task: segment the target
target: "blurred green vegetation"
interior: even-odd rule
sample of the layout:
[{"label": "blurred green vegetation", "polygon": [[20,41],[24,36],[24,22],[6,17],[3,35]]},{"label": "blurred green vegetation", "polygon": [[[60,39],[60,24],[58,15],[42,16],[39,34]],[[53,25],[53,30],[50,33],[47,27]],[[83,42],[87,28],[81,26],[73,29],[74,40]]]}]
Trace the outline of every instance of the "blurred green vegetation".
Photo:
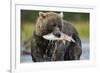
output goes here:
[{"label": "blurred green vegetation", "polygon": [[32,35],[34,28],[32,27],[34,27],[32,23],[27,22],[22,24],[23,25],[21,30],[21,34],[22,38],[27,39],[29,39]]},{"label": "blurred green vegetation", "polygon": [[[76,12],[78,13],[74,12],[64,12],[64,20],[66,20],[74,24],[75,27],[79,33],[79,34],[82,40],[83,39],[89,39],[89,13],[80,13]],[[27,39],[31,37],[32,35],[33,29],[34,31],[34,26],[38,16],[39,11],[29,10],[21,10],[21,33],[22,39],[24,36],[24,39]],[[43,12],[45,12],[44,10]]]},{"label": "blurred green vegetation", "polygon": [[89,39],[89,23],[87,22],[72,22],[77,25],[74,25],[74,26],[78,32],[81,39]]}]

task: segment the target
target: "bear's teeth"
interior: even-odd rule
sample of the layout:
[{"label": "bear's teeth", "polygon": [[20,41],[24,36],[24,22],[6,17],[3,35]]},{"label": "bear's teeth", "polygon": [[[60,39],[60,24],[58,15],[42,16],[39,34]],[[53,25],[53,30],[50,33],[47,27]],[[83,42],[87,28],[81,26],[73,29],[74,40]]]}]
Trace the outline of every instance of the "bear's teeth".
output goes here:
[{"label": "bear's teeth", "polygon": [[66,42],[66,40],[70,42],[73,41],[71,42],[75,42],[75,41],[72,37],[67,35],[63,33],[61,33],[61,37],[59,37],[59,38],[54,35],[52,34],[54,33],[49,33],[51,34],[44,35],[43,38],[47,40],[63,40],[61,41],[65,40]]}]

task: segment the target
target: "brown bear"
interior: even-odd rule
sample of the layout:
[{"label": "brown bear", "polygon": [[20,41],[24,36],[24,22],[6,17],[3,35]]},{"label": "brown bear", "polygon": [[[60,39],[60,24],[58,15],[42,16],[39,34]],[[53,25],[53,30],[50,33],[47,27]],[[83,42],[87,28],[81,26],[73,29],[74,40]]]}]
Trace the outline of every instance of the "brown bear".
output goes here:
[{"label": "brown bear", "polygon": [[53,61],[60,61],[75,60],[79,60],[82,52],[81,45],[81,41],[79,37],[79,35],[75,28],[74,28],[72,24],[67,21],[63,20],[63,13],[47,12],[43,13],[45,12],[39,12],[39,17],[37,19],[34,32],[33,31],[33,35],[31,43],[31,52],[32,60],[35,62]]}]

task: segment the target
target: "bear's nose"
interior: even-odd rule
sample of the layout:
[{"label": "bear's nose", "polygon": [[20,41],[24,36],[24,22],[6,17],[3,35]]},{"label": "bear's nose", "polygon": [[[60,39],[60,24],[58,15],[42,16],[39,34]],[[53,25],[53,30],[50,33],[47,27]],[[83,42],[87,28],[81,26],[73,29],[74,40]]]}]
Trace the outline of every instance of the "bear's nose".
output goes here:
[{"label": "bear's nose", "polygon": [[56,37],[60,37],[61,36],[60,32],[55,32],[53,33]]}]

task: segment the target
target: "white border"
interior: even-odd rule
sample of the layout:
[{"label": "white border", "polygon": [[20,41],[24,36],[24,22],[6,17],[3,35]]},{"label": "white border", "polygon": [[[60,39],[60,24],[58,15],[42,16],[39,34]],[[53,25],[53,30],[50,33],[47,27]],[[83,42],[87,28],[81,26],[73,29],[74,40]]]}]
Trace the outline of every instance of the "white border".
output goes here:
[{"label": "white border", "polygon": [[[87,6],[83,7],[85,6],[77,7],[76,5],[74,6],[75,5],[71,6],[66,6],[60,5],[62,6],[58,5],[60,6],[54,6],[50,5],[52,6],[40,5],[31,5],[27,4],[29,5],[21,4],[14,4],[14,7],[12,7],[13,11],[12,9],[12,24],[13,24],[11,28],[12,28],[12,46],[10,46],[14,49],[11,49],[11,68],[12,72],[16,72],[23,71],[21,72],[28,71],[32,71],[47,70],[63,69],[69,68],[73,68],[86,67],[95,65],[95,41],[94,43],[95,38],[94,33],[95,33],[94,29],[95,25],[94,26],[95,22],[95,8],[93,7],[89,8],[91,7],[88,8]],[[44,63],[46,62],[42,63],[28,63],[20,64],[20,9],[35,10],[42,10],[51,11],[49,10],[54,11],[60,11],[71,12],[75,12],[90,13],[90,60],[86,60],[74,61],[68,61],[64,62],[66,61],[60,62],[48,62]]]}]

